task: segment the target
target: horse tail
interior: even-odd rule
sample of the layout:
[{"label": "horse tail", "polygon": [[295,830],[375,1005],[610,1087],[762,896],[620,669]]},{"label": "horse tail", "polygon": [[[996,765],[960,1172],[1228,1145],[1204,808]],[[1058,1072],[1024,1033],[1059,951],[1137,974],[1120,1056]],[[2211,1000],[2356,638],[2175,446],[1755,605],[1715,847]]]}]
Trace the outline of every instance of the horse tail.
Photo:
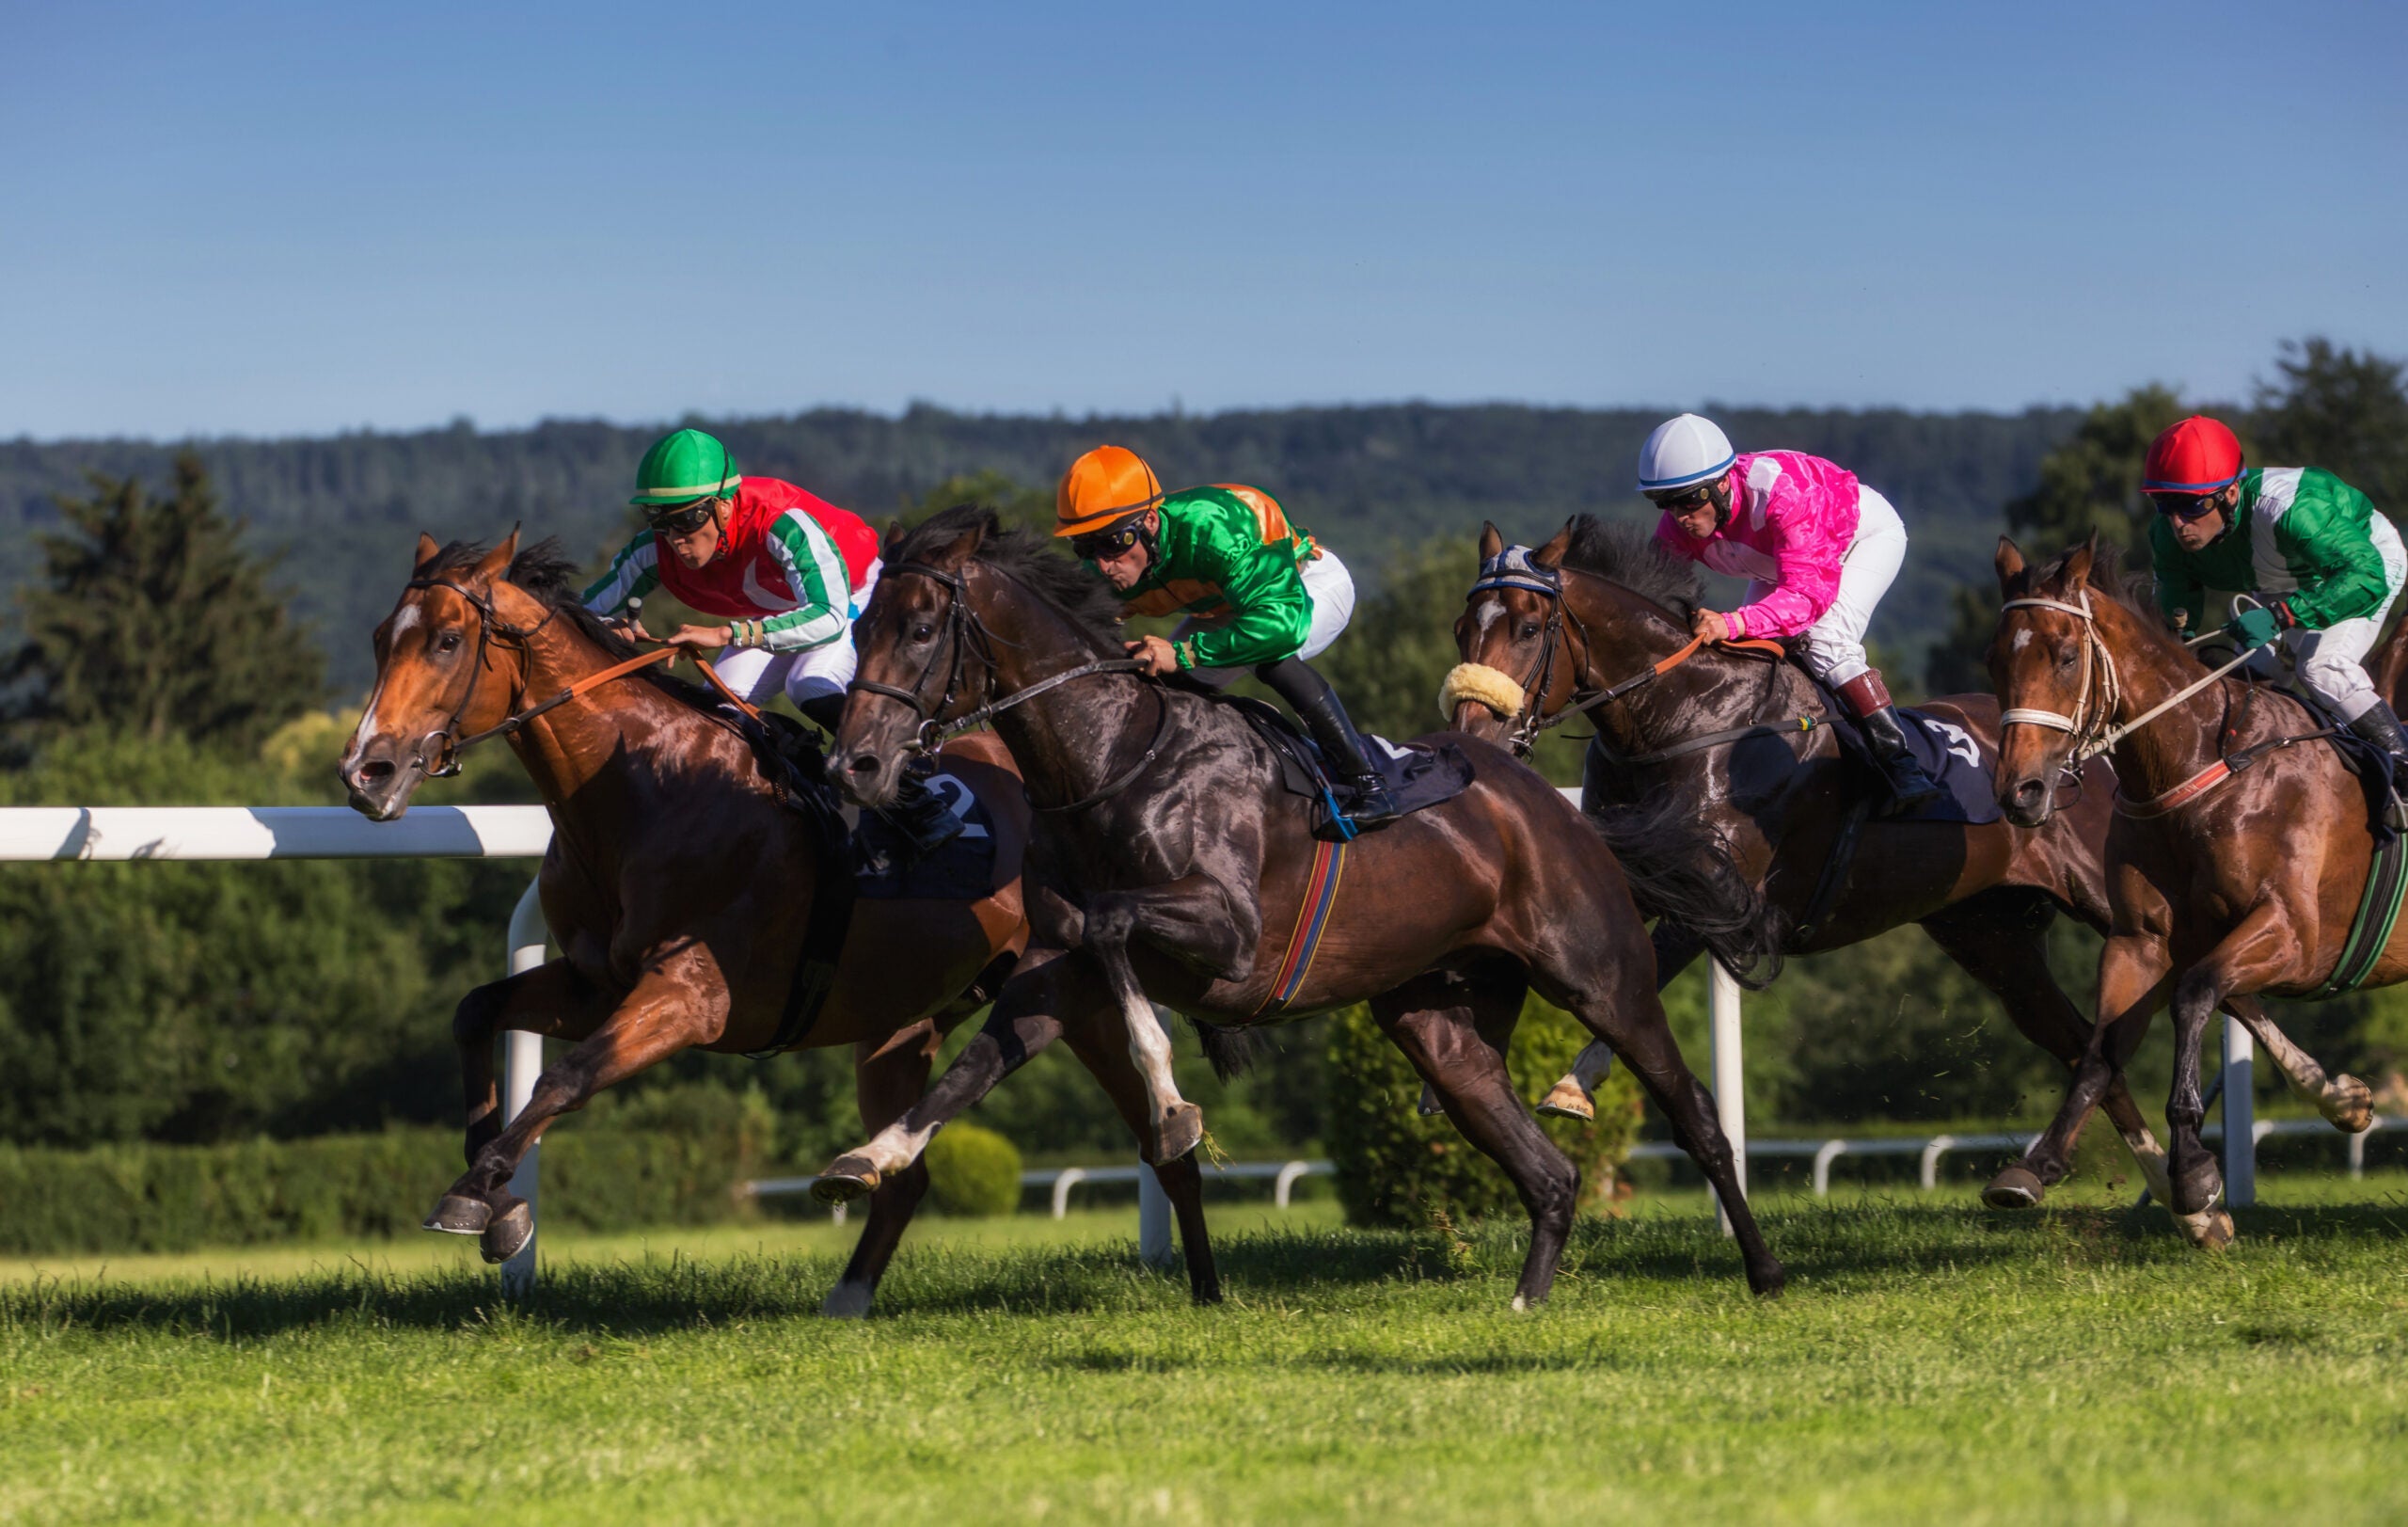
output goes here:
[{"label": "horse tail", "polygon": [[1198,1037],[1203,1053],[1220,1080],[1226,1081],[1250,1069],[1259,1057],[1260,1035],[1255,1029],[1224,1027],[1195,1019],[1191,1016],[1189,1021]]},{"label": "horse tail", "polygon": [[1619,859],[1640,909],[1646,915],[1665,919],[1695,935],[1744,988],[1761,991],[1782,972],[1786,933],[1783,918],[1739,868],[1719,835],[1701,825],[1675,800],[1660,799],[1651,803],[1609,804],[1592,808],[1585,814]]}]

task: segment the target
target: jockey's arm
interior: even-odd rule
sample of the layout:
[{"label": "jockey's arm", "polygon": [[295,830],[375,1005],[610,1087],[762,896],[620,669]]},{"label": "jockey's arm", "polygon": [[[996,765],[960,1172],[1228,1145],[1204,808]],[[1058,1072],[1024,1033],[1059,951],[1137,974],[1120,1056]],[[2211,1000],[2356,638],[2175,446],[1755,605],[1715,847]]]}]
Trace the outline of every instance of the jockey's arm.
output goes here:
[{"label": "jockey's arm", "polygon": [[842,555],[831,537],[804,526],[799,511],[788,511],[769,526],[768,548],[800,603],[794,610],[737,624],[736,637],[740,644],[782,651],[818,647],[842,636],[851,617],[849,578]]},{"label": "jockey's arm", "polygon": [[1218,585],[1233,613],[1221,625],[1197,631],[1174,644],[1182,668],[1244,666],[1278,660],[1295,655],[1309,632],[1311,605],[1286,543],[1268,547],[1250,537],[1241,546],[1231,535],[1217,532],[1201,539],[1196,555],[1199,574]]},{"label": "jockey's arm", "polygon": [[2369,613],[2381,606],[2388,585],[2381,553],[2362,525],[2348,522],[2338,514],[2302,501],[2274,524],[2275,539],[2302,586],[2282,598],[2297,626],[2321,630],[2338,622]]},{"label": "jockey's arm", "polygon": [[630,601],[649,594],[658,585],[657,550],[654,533],[647,528],[627,543],[615,557],[608,573],[584,591],[580,602],[591,612],[606,616],[617,615]]},{"label": "jockey's arm", "polygon": [[1739,608],[1725,618],[1734,638],[1787,639],[1807,630],[1829,609],[1837,590],[1838,569],[1785,535],[1776,558],[1780,574],[1779,582],[1754,603]]}]

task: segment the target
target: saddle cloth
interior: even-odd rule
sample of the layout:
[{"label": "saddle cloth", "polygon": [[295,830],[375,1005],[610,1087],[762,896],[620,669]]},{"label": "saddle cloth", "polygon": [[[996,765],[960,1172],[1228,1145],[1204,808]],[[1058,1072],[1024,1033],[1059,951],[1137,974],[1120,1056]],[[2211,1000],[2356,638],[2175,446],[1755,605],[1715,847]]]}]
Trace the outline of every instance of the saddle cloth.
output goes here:
[{"label": "saddle cloth", "polygon": [[946,771],[941,757],[934,771],[923,782],[946,803],[964,824],[962,832],[925,857],[912,860],[902,834],[874,812],[863,811],[854,832],[857,896],[869,899],[976,899],[993,893],[998,838],[987,806],[965,780]]},{"label": "saddle cloth", "polygon": [[[1354,805],[1353,791],[1331,776],[1319,749],[1283,711],[1250,697],[1223,695],[1219,702],[1235,707],[1280,759],[1283,788],[1312,803],[1312,832],[1317,838],[1340,842],[1354,835],[1351,823],[1338,819]],[[1399,745],[1375,736],[1366,736],[1370,756],[1402,817],[1451,800],[1467,788],[1475,774],[1468,759],[1452,743]]]},{"label": "saddle cloth", "polygon": [[[1909,751],[1926,773],[1942,787],[1942,794],[1921,806],[1885,819],[1981,825],[2001,820],[1995,780],[1997,756],[1986,741],[1954,721],[1902,705],[1895,709]],[[1845,753],[1861,764],[1870,776],[1862,787],[1886,794],[1860,724],[1834,692],[1818,684],[1827,713],[1824,721],[1836,734]]]}]

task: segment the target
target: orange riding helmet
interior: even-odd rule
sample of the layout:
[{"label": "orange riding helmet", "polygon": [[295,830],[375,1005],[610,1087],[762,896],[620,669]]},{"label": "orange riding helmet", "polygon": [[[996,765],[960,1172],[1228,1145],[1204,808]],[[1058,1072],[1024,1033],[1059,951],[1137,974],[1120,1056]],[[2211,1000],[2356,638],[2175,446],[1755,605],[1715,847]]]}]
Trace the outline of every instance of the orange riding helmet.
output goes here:
[{"label": "orange riding helmet", "polygon": [[1058,538],[1072,537],[1109,526],[1117,520],[1158,505],[1164,496],[1156,473],[1143,459],[1125,448],[1106,444],[1079,456],[1063,477],[1057,490],[1057,521],[1054,535]]}]

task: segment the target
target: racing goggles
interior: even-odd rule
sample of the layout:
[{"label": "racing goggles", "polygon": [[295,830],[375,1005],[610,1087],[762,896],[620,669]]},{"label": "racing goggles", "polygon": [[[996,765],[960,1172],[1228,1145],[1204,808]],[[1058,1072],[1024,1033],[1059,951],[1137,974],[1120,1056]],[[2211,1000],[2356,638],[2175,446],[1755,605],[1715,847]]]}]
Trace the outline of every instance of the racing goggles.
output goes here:
[{"label": "racing goggles", "polygon": [[1647,494],[1652,504],[1677,516],[1690,513],[1713,501],[1713,483],[1708,482],[1684,489]]},{"label": "racing goggles", "polygon": [[704,498],[677,507],[648,517],[648,524],[657,532],[681,536],[692,533],[711,518],[717,499]]},{"label": "racing goggles", "polygon": [[1133,515],[1102,529],[1070,537],[1070,548],[1074,555],[1083,560],[1100,563],[1117,558],[1140,542],[1144,533],[1144,516]]},{"label": "racing goggles", "polygon": [[2163,492],[2147,495],[2158,515],[2178,521],[2188,522],[2223,508],[2221,493],[2195,494]]}]

